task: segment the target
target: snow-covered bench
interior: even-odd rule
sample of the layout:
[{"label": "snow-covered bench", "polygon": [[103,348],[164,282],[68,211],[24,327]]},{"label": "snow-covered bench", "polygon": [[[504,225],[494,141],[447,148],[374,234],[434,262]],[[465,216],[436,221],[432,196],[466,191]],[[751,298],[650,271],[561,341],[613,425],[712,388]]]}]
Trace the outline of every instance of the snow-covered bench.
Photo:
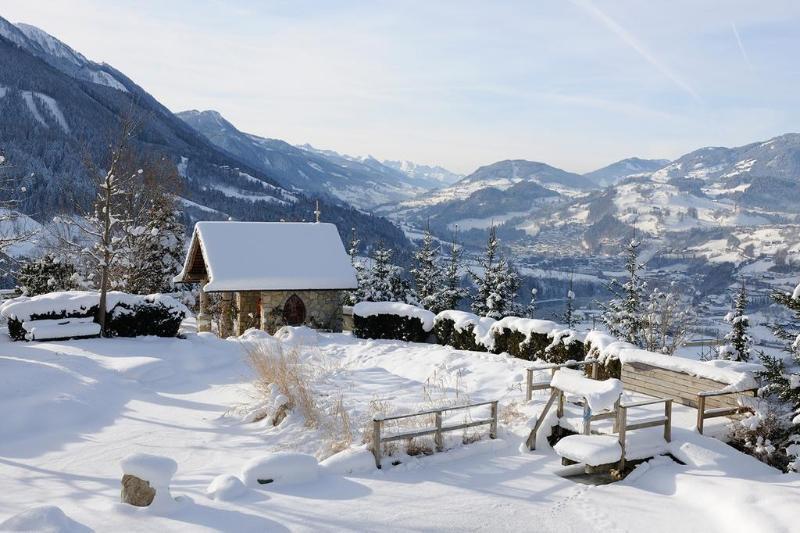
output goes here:
[{"label": "snow-covered bench", "polygon": [[100,335],[100,325],[93,320],[92,316],[87,318],[44,319],[27,321],[23,323],[23,327],[26,332],[26,336],[27,340],[57,340],[77,338],[94,337]]},{"label": "snow-covered bench", "polygon": [[753,374],[759,365],[745,364],[726,361],[716,361],[702,362],[676,356],[668,356],[637,349],[624,349],[619,351],[618,357],[621,364],[621,379],[627,390],[656,397],[670,398],[677,403],[697,409],[697,429],[702,435],[705,420],[710,418],[733,415],[749,410],[748,406],[741,404],[742,397],[754,397],[757,392],[757,383]]},{"label": "snow-covered bench", "polygon": [[[620,402],[623,390],[622,381],[613,378],[601,381],[587,378],[582,371],[561,367],[552,376],[549,386],[552,391],[549,399],[530,434],[527,443],[529,449],[535,449],[537,433],[544,421],[547,413],[554,403],[558,401],[557,414],[560,422],[564,414],[564,399],[569,396],[582,398],[583,416],[582,434],[566,436],[558,442],[554,449],[567,463],[584,463],[587,469],[617,463],[620,473],[624,468],[627,459],[643,459],[666,452],[667,444],[671,438],[672,414],[672,398],[661,398],[625,404]],[[628,453],[628,431],[663,426],[663,439],[655,439],[659,442],[645,442],[638,445],[635,453]],[[628,418],[628,410],[657,404],[664,403],[664,415],[631,422]],[[612,435],[592,434],[591,422],[610,418],[614,420]]]}]

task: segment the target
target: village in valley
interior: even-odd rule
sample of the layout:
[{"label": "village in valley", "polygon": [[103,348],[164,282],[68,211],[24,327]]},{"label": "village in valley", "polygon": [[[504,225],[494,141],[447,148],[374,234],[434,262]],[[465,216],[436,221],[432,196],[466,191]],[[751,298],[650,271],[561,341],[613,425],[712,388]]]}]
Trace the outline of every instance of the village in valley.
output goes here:
[{"label": "village in valley", "polygon": [[[583,174],[521,159],[505,159],[463,175],[432,164],[354,156],[241,132],[216,111],[173,112],[125,74],[105,62],[95,62],[52,35],[81,35],[56,22],[77,12],[55,4],[45,11],[16,2],[0,15],[0,483],[0,530],[72,533],[115,531],[307,531],[800,532],[800,210],[800,134],[787,134],[734,148],[703,148],[679,155],[696,137],[669,149],[653,129],[653,144],[672,158],[629,159]],[[355,74],[338,56],[355,52],[339,40],[343,13],[369,17],[350,28],[363,42],[355,56],[379,76],[356,87],[343,81],[328,95],[312,84],[243,89],[228,81],[211,95],[187,90],[207,61],[151,25],[175,16],[174,6],[141,13],[121,3],[144,36],[152,36],[169,61],[178,52],[193,62],[179,93],[187,102],[240,100],[283,98],[270,110],[281,125],[281,107],[303,107],[306,132],[336,124],[332,139],[379,143],[346,129],[340,113],[356,113],[363,96],[403,108],[402,91],[389,95],[373,59],[392,57],[400,70],[409,58],[390,46],[400,12],[386,6],[326,7],[312,17],[287,5],[209,7],[203,2],[173,31],[196,44],[226,29],[193,20],[211,10],[242,33],[229,39],[241,76],[259,76],[242,63],[255,49],[305,80],[276,50],[335,79],[337,68]],[[556,8],[548,16],[560,28],[583,28],[595,40],[560,51],[573,64],[611,51],[596,26],[621,39],[695,111],[707,101],[613,19],[624,14],[587,0]],[[508,11],[532,21],[545,14],[510,5],[413,9],[434,19],[460,11],[455,23],[474,29]],[[679,121],[664,111],[537,92],[548,106],[589,106],[596,112]],[[749,60],[736,25],[703,18],[705,39],[734,32],[738,60]],[[702,38],[672,19],[679,11],[634,9],[692,40]],[[751,26],[781,33],[784,14],[777,0]],[[476,109],[506,110],[466,91],[430,105],[461,107],[466,94]],[[145,81],[155,79],[138,59],[116,45],[108,50]],[[450,58],[447,46],[429,58],[412,43],[414,67]],[[650,76],[633,69],[649,98],[663,98]],[[474,90],[513,99],[520,95],[499,83]],[[316,99],[346,103],[331,116],[321,112]],[[461,33],[433,38],[473,50]],[[52,30],[6,20],[28,14]],[[487,44],[470,59],[488,69]],[[245,13],[277,32],[253,31]],[[319,19],[335,25],[321,45]],[[329,47],[330,66],[311,59]],[[177,98],[168,86],[158,86],[173,107]],[[369,136],[390,135],[387,127],[370,130]],[[410,116],[390,117],[400,129]],[[481,126],[497,133],[481,111]],[[572,77],[547,61],[554,75]]]}]

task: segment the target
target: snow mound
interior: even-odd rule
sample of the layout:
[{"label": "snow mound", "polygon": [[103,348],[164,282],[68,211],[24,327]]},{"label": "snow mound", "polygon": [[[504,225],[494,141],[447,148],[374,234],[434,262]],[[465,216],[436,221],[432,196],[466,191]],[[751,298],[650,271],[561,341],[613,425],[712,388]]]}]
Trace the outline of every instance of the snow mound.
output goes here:
[{"label": "snow mound", "polygon": [[319,344],[319,339],[317,331],[306,326],[292,327],[294,326],[283,326],[275,333],[274,338],[288,345],[299,346],[315,346]]},{"label": "snow mound", "polygon": [[19,532],[64,533],[87,533],[91,531],[90,529],[69,518],[60,508],[53,506],[42,506],[29,509],[11,517],[0,524],[0,531]]},{"label": "snow mound", "polygon": [[317,459],[310,455],[293,452],[275,452],[251,460],[242,468],[241,477],[247,486],[257,487],[263,484],[274,482],[282,484],[299,484],[317,480],[320,469]]},{"label": "snow mound", "polygon": [[434,325],[435,315],[431,312],[419,307],[399,302],[359,302],[353,308],[353,312],[354,316],[367,317],[381,315],[393,315],[411,318],[416,318],[420,320],[423,326],[423,330],[427,332],[431,331]]},{"label": "snow mound", "polygon": [[209,485],[206,492],[209,498],[221,501],[231,501],[239,498],[247,492],[247,488],[241,480],[235,476],[227,474],[216,476]]},{"label": "snow mound", "polygon": [[375,470],[375,458],[365,445],[360,446],[346,449],[327,458],[320,463],[320,467],[327,472],[344,475],[371,472]]},{"label": "snow mound", "polygon": [[568,394],[584,397],[592,411],[597,412],[613,408],[623,391],[623,385],[621,381],[613,378],[602,381],[590,379],[584,376],[582,372],[563,368],[555,373],[551,380],[550,386],[559,389]]},{"label": "snow mound", "polygon": [[593,466],[603,465],[616,462],[620,460],[622,452],[617,438],[612,436],[604,435],[570,435],[560,440],[553,448],[556,453],[562,457],[581,463]]},{"label": "snow mound", "polygon": [[172,458],[141,453],[134,453],[123,458],[119,463],[124,474],[131,475],[149,482],[156,490],[158,494],[158,488],[168,488],[171,480],[177,470],[177,464]]}]

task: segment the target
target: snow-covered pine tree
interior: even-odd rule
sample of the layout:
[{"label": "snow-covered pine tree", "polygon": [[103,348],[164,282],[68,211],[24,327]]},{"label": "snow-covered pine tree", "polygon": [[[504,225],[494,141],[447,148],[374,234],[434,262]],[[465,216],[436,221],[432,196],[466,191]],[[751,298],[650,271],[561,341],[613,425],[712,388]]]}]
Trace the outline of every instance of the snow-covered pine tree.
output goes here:
[{"label": "snow-covered pine tree", "polygon": [[479,263],[481,273],[469,272],[477,289],[472,304],[472,312],[478,315],[498,319],[508,316],[519,315],[522,310],[520,305],[515,301],[520,284],[519,276],[516,271],[500,253],[499,244],[496,233],[496,228],[493,224],[489,231],[486,251]]},{"label": "snow-covered pine tree", "polygon": [[349,244],[348,251],[352,265],[355,271],[358,286],[355,290],[347,291],[344,296],[344,304],[352,306],[359,302],[362,294],[366,275],[366,270],[362,260],[358,256],[358,252],[360,244],[360,240],[357,236],[356,227],[351,228],[351,238]]},{"label": "snow-covered pine tree", "polygon": [[444,275],[443,283],[444,285],[441,296],[441,304],[442,310],[457,309],[459,302],[468,296],[468,291],[461,284],[461,268],[462,248],[457,244],[457,228],[453,235],[453,239],[450,248],[450,253]]},{"label": "snow-covered pine tree", "polygon": [[746,314],[746,309],[748,302],[747,291],[744,281],[742,281],[740,288],[735,297],[734,302],[734,310],[726,315],[725,321],[731,325],[731,329],[724,338],[724,342],[718,347],[718,358],[722,359],[747,362],[751,359],[752,339],[748,333],[748,329],[750,325],[749,318]]},{"label": "snow-covered pine tree", "polygon": [[633,238],[626,247],[626,264],[625,269],[628,274],[628,279],[622,285],[615,279],[608,287],[615,297],[606,304],[601,304],[602,314],[602,319],[611,334],[631,343],[642,346],[643,342],[642,337],[643,322],[642,317],[642,302],[647,283],[640,278],[640,270],[644,267],[638,261],[638,255],[641,242]]},{"label": "snow-covered pine tree", "polygon": [[65,261],[53,254],[48,253],[41,257],[23,263],[17,274],[17,284],[23,295],[31,297],[51,292],[72,290],[77,288],[75,265]]},{"label": "snow-covered pine tree", "polygon": [[185,228],[180,220],[174,198],[167,194],[159,194],[150,199],[150,204],[146,212],[144,230],[132,243],[136,258],[126,269],[125,290],[132,293],[143,294],[170,292],[174,290],[173,278],[182,269],[185,241]]},{"label": "snow-covered pine tree", "polygon": [[771,356],[761,353],[761,360],[766,369],[761,376],[767,384],[763,391],[765,395],[771,395],[788,404],[792,410],[794,426],[800,426],[800,286],[799,284],[792,294],[778,293],[773,296],[775,302],[786,307],[794,314],[795,320],[794,328],[790,330],[782,326],[775,328],[775,333],[778,337],[787,341],[786,349],[788,357]]},{"label": "snow-covered pine tree", "polygon": [[525,316],[528,318],[535,318],[537,299],[538,289],[534,287],[531,290],[531,296],[528,304],[525,310]]},{"label": "snow-covered pine tree", "polygon": [[392,263],[393,252],[381,242],[373,253],[371,267],[367,273],[361,291],[359,301],[393,301],[415,303],[416,299],[409,283],[401,277],[402,269]]},{"label": "snow-covered pine tree", "polygon": [[440,263],[439,247],[428,227],[425,232],[421,246],[414,252],[414,267],[410,270],[414,280],[417,300],[420,306],[437,314],[447,308],[443,298],[444,281]]},{"label": "snow-covered pine tree", "polygon": [[573,279],[571,275],[569,282],[566,298],[565,307],[565,311],[561,318],[562,322],[569,328],[571,329],[575,326],[574,309],[574,304],[575,294],[573,290]]}]

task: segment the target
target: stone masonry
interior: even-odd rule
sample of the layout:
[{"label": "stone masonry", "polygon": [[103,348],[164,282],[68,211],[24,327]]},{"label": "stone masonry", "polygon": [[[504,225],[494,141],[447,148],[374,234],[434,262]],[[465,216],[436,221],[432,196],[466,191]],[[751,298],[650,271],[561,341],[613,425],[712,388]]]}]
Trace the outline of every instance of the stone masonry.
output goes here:
[{"label": "stone masonry", "polygon": [[312,290],[280,291],[264,291],[260,292],[261,300],[261,328],[271,334],[285,324],[283,313],[285,303],[294,293],[301,299],[305,307],[305,316],[304,325],[317,329],[340,332],[342,328],[341,290]]}]

